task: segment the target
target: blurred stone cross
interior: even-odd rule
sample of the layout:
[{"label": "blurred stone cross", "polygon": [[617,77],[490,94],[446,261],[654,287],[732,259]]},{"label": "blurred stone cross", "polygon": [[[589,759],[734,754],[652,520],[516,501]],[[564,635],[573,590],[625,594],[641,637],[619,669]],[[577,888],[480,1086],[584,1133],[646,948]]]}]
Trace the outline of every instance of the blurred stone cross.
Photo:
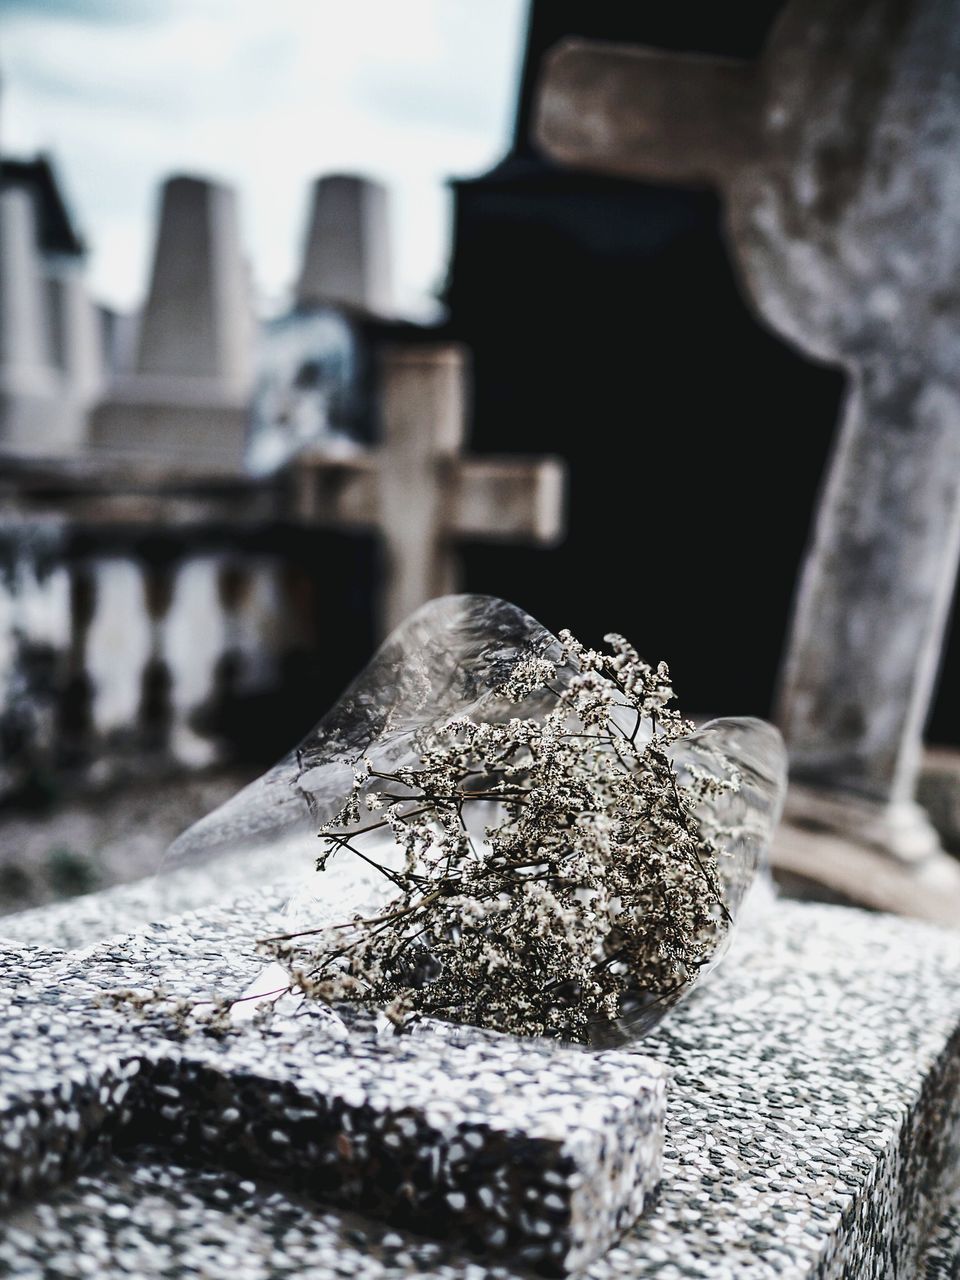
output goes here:
[{"label": "blurred stone cross", "polygon": [[304,519],[342,528],[371,528],[380,531],[387,548],[380,625],[386,634],[428,599],[457,590],[456,542],[462,539],[514,541],[551,545],[563,532],[565,473],[563,462],[557,457],[465,457],[467,366],[463,348],[448,341],[386,348],[381,359],[379,398],[383,436],[379,448],[344,455],[317,448],[298,458],[298,514]]},{"label": "blurred stone cross", "polygon": [[537,138],[551,156],[567,164],[655,181],[716,183],[723,189],[731,248],[749,297],[767,324],[809,356],[843,365],[849,376],[849,393],[801,582],[785,661],[780,716],[792,757],[792,812],[916,863],[937,857],[937,838],[914,798],[923,726],[932,691],[960,549],[960,398],[956,354],[960,331],[960,221],[955,200],[960,176],[960,3],[954,0],[790,0],[756,64],[576,41],[562,44],[549,56],[539,92]]}]

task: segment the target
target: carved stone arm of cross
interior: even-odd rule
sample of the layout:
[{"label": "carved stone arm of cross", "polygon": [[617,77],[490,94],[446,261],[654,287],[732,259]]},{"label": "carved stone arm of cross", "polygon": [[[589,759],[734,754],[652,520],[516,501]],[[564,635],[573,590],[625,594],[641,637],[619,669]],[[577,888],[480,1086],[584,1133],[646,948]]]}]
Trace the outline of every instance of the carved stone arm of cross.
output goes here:
[{"label": "carved stone arm of cross", "polygon": [[756,78],[754,66],[741,61],[694,55],[673,55],[655,50],[597,41],[571,39],[560,43],[545,59],[537,106],[536,136],[550,156],[573,167],[653,181],[723,184],[749,153],[756,134]]},{"label": "carved stone arm of cross", "polygon": [[466,438],[466,356],[458,344],[441,343],[422,346],[390,348],[384,354],[381,371],[382,437],[380,447],[345,457],[317,449],[299,460],[297,509],[301,519],[337,528],[361,528],[379,530],[386,547],[385,580],[381,610],[381,631],[387,634],[425,601],[457,589],[456,541],[464,538],[552,545],[564,532],[565,465],[557,457],[468,457],[463,454]]}]

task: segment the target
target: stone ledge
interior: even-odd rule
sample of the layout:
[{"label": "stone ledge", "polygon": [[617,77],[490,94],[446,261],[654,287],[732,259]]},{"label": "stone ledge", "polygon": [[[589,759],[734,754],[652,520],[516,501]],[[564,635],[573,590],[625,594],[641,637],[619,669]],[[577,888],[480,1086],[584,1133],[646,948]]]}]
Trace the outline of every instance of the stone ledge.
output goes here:
[{"label": "stone ledge", "polygon": [[0,1190],[9,1200],[48,1189],[109,1153],[147,1142],[228,1168],[258,1172],[340,1205],[453,1240],[474,1251],[504,1254],[552,1275],[579,1268],[603,1253],[639,1215],[660,1176],[666,1072],[654,1063],[623,1052],[589,1054],[575,1048],[471,1031],[452,1037],[439,1031],[384,1039],[361,1025],[335,1038],[320,1010],[275,1019],[266,1030],[247,1026],[221,1041],[196,1033],[177,1043],[169,1025],[96,1004],[103,991],[160,984],[180,995],[239,994],[261,963],[251,949],[254,936],[277,925],[261,897],[233,908],[206,911],[74,954],[46,952],[41,963],[25,948],[8,957],[1,994]]},{"label": "stone ledge", "polygon": [[[920,1275],[921,1262],[937,1276],[953,1250],[949,1196],[960,1158],[958,1076],[960,937],[945,930],[841,908],[780,903],[745,932],[713,980],[681,1006],[640,1047],[671,1070],[663,1182],[656,1203],[589,1269],[592,1280],[699,1277],[814,1277]],[[16,1277],[34,1275],[45,1244],[64,1263],[63,1278],[86,1274],[71,1258],[91,1233],[103,1255],[96,1274],[108,1280],[128,1273],[128,1260],[174,1255],[179,1274],[217,1280],[261,1280],[284,1275],[392,1277],[428,1274],[446,1280],[513,1275],[511,1268],[468,1261],[453,1242],[435,1243],[307,1205],[263,1178],[185,1169],[187,1150],[179,1147],[175,1161],[104,1166],[14,1217],[15,1234],[0,1245],[0,1259]],[[222,958],[205,960],[189,977],[193,985],[210,983],[226,965],[235,981],[256,963],[248,943],[258,928],[248,909],[174,921],[171,959],[153,966],[158,974],[182,970],[184,938],[197,934],[202,952]],[[44,964],[83,965],[102,982],[117,982],[143,964],[144,934],[125,949],[113,942],[79,957],[47,958]],[[123,1232],[95,1206],[132,1196]],[[222,1241],[211,1258],[209,1239]]]}]

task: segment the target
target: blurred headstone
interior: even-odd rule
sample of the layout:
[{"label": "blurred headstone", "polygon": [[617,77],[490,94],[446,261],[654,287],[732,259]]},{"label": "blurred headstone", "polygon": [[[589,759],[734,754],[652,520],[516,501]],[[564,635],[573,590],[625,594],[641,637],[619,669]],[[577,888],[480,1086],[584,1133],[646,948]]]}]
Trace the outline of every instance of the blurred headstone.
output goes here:
[{"label": "blurred headstone", "polygon": [[112,455],[150,461],[176,469],[195,467],[238,472],[243,467],[247,443],[248,402],[251,382],[253,323],[247,271],[240,245],[235,194],[231,188],[198,178],[176,177],[165,183],[150,288],[141,319],[134,372],[118,378],[92,416],[91,445]]},{"label": "blurred headstone", "polygon": [[644,179],[719,183],[725,192],[732,248],[752,300],[769,325],[816,359],[841,363],[852,386],[800,588],[786,662],[781,715],[793,762],[792,813],[910,860],[937,856],[937,837],[913,799],[923,724],[929,703],[960,549],[960,401],[955,388],[955,351],[960,307],[945,284],[960,269],[960,239],[952,201],[960,169],[960,33],[955,6],[928,0],[858,6],[796,0],[783,12],[758,65],[572,41],[554,51],[542,82],[537,130],[542,146],[564,163]]},{"label": "blurred headstone", "polygon": [[317,180],[314,186],[301,272],[296,288],[296,303],[299,308],[333,304],[376,315],[389,315],[393,307],[388,197],[387,189],[381,183],[356,175],[328,175]]}]

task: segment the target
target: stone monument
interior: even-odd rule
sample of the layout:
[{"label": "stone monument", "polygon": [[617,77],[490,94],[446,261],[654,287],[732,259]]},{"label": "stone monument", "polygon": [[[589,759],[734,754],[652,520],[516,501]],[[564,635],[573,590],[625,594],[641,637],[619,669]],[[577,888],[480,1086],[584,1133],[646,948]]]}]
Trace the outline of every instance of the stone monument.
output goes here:
[{"label": "stone monument", "polygon": [[247,447],[249,394],[252,374],[253,321],[248,276],[240,245],[235,193],[228,187],[197,177],[174,177],[164,184],[150,288],[140,321],[139,339],[133,372],[117,377],[91,417],[90,439],[94,450],[131,461],[164,465],[168,469],[203,469],[238,473],[243,468]]},{"label": "stone monument", "polygon": [[314,185],[301,271],[294,296],[298,308],[332,305],[381,316],[390,315],[393,309],[388,193],[384,184],[356,175],[328,175],[317,179]]},{"label": "stone monument", "polygon": [[726,197],[730,243],[750,299],[772,328],[816,359],[841,364],[849,375],[849,394],[800,587],[784,668],[779,719],[790,747],[794,785],[788,807],[795,817],[877,847],[956,898],[957,877],[939,855],[936,835],[914,798],[921,742],[960,552],[960,409],[952,354],[960,321],[953,296],[942,285],[960,266],[960,244],[953,209],[960,125],[957,14],[931,0],[863,5],[795,0],[782,12],[758,65],[575,42],[557,48],[542,83],[537,130],[540,143],[558,160],[602,171],[668,182],[717,182]]},{"label": "stone monument", "polygon": [[26,457],[46,457],[75,453],[85,442],[87,410],[101,389],[105,375],[100,316],[90,300],[83,276],[83,248],[68,218],[50,164],[41,157],[34,161],[0,161],[0,451]]}]

